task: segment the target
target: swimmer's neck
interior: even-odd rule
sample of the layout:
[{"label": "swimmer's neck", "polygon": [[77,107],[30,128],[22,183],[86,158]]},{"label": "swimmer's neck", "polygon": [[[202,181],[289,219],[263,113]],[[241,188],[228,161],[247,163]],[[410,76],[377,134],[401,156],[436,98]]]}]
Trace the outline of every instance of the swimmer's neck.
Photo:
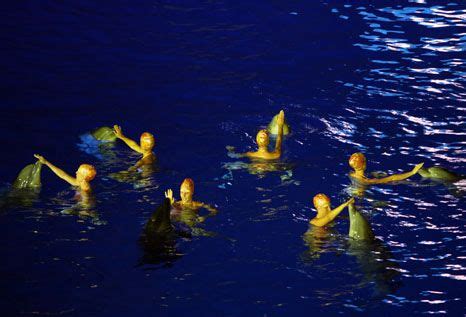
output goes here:
[{"label": "swimmer's neck", "polygon": [[78,185],[80,191],[85,194],[89,194],[92,190],[90,183],[84,180],[82,180]]},{"label": "swimmer's neck", "polygon": [[257,152],[258,153],[268,153],[268,147],[266,146],[259,146]]},{"label": "swimmer's neck", "polygon": [[351,175],[351,176],[355,178],[360,179],[366,178],[365,175],[365,170],[355,170],[349,174]]},{"label": "swimmer's neck", "polygon": [[150,150],[146,151],[145,151],[141,154],[143,154],[143,158],[149,157],[155,154]]},{"label": "swimmer's neck", "polygon": [[319,219],[327,216],[331,211],[331,210],[330,206],[325,206],[327,207],[324,207],[317,209],[317,217],[316,215],[315,219]]}]

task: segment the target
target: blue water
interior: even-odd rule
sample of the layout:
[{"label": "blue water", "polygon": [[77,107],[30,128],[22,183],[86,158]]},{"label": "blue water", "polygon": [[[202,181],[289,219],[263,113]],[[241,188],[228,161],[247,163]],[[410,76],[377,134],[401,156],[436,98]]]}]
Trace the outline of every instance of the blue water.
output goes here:
[{"label": "blue water", "polygon": [[[0,177],[3,192],[7,192],[18,171],[39,153],[72,174],[82,161],[94,164],[99,174],[93,182],[96,204],[89,210],[78,204],[71,188],[45,168],[42,174],[43,187],[39,195],[1,205],[0,220],[0,310],[3,316],[122,316],[126,315],[195,316],[278,316],[303,314],[330,315],[376,315],[464,314],[466,273],[465,183],[448,185],[421,180],[418,175],[398,185],[372,186],[357,199],[357,205],[370,221],[379,242],[373,245],[355,244],[347,238],[349,223],[346,211],[328,228],[308,232],[308,220],[315,215],[311,198],[320,191],[330,196],[334,206],[346,200],[352,192],[347,161],[350,154],[360,150],[368,156],[368,171],[400,172],[420,162],[466,173],[466,66],[466,6],[460,2],[416,1],[158,1],[115,1],[104,4],[97,1],[21,1],[3,5],[0,15],[1,75],[0,142],[2,149]],[[169,187],[178,195],[179,185],[186,176],[195,179],[195,199],[217,205],[220,213],[198,226],[208,233],[177,240],[172,256],[153,258],[137,243],[141,230]],[[144,130],[155,134],[158,163],[154,172],[138,173],[117,181],[109,174],[127,169],[139,158],[122,144],[100,150],[81,137],[97,126],[119,123],[127,135],[137,139]],[[284,156],[277,165],[262,165],[228,157],[225,145],[235,146],[238,151],[253,150],[255,135],[282,108],[293,131],[284,141]]]}]

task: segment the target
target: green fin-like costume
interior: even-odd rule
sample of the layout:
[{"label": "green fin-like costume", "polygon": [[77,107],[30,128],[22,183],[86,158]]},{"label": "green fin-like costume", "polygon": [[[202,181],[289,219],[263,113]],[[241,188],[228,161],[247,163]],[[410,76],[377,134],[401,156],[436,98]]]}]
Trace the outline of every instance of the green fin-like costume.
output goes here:
[{"label": "green fin-like costume", "polygon": [[96,140],[104,142],[113,142],[117,139],[114,133],[112,128],[105,126],[98,128],[91,132],[91,134]]},{"label": "green fin-like costume", "polygon": [[13,187],[17,189],[34,188],[39,188],[41,185],[41,174],[42,164],[38,161],[34,164],[30,164],[23,168],[19,174],[17,178],[13,184]]},{"label": "green fin-like costume", "polygon": [[427,178],[432,179],[441,180],[449,182],[455,182],[465,178],[465,176],[464,175],[460,175],[450,171],[444,168],[436,166],[428,168],[421,168],[418,172],[423,178]]},{"label": "green fin-like costume", "polygon": [[[277,123],[278,115],[279,114],[275,115],[269,124],[267,128],[268,132],[273,135],[277,135],[278,133],[278,127]],[[283,127],[283,135],[287,135],[291,132],[290,128],[285,119],[285,121]]]},{"label": "green fin-like costume", "polygon": [[371,227],[369,223],[362,214],[358,212],[354,206],[354,204],[350,204],[348,207],[350,222],[349,237],[356,240],[364,240],[369,241],[374,240],[374,235],[372,231]]},{"label": "green fin-like costume", "polygon": [[156,237],[161,237],[169,235],[174,232],[174,230],[170,220],[170,216],[171,204],[169,199],[165,198],[163,202],[152,215],[149,220],[146,224],[143,232],[146,237],[150,239]]}]

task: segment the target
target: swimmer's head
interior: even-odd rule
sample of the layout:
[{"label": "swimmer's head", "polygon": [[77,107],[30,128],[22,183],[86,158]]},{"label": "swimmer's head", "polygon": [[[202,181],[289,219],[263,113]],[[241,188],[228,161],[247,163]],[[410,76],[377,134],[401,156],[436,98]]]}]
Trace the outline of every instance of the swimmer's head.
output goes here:
[{"label": "swimmer's head", "polygon": [[268,146],[269,142],[269,136],[267,130],[263,129],[258,132],[256,136],[256,141],[259,147],[264,146]]},{"label": "swimmer's head", "polygon": [[95,178],[96,174],[96,170],[93,165],[87,164],[81,164],[78,169],[76,173],[76,177],[78,181],[82,181],[83,180],[87,182],[89,182],[93,180]]},{"label": "swimmer's head", "polygon": [[351,156],[349,159],[349,165],[356,171],[364,171],[366,168],[366,159],[363,153],[358,152],[351,155]]},{"label": "swimmer's head", "polygon": [[190,178],[185,178],[180,187],[180,194],[182,202],[186,203],[187,202],[191,202],[194,192],[194,183],[192,179]]},{"label": "swimmer's head", "polygon": [[149,132],[145,132],[141,134],[140,140],[140,144],[143,151],[151,151],[152,149],[155,145],[155,140],[154,136],[150,133]]},{"label": "swimmer's head", "polygon": [[330,200],[328,196],[324,194],[320,193],[316,195],[315,195],[313,199],[313,203],[316,209],[319,210],[326,207],[330,207]]}]

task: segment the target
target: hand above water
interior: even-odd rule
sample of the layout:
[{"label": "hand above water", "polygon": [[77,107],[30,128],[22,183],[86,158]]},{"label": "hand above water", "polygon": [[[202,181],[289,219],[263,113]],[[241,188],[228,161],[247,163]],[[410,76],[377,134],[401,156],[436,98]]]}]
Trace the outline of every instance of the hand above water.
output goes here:
[{"label": "hand above water", "polygon": [[47,160],[42,156],[38,154],[34,154],[34,157],[38,159],[42,164],[46,164],[47,162]]},{"label": "hand above water", "polygon": [[121,126],[115,125],[113,127],[113,131],[116,137],[118,138],[122,138],[123,136],[123,135],[122,131]]},{"label": "hand above water", "polygon": [[172,189],[167,189],[169,190],[165,191],[165,193],[164,193],[166,198],[170,199],[171,204],[172,204],[176,201],[175,200],[173,196],[173,192]]}]

